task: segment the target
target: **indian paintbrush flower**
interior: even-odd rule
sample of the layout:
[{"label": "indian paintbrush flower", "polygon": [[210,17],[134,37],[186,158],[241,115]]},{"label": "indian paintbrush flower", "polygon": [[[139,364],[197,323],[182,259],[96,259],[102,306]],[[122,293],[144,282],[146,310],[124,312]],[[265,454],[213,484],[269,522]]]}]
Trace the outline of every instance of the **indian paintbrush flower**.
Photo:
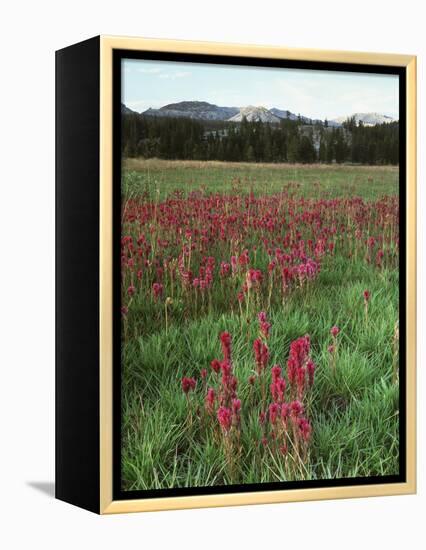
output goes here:
[{"label": "indian paintbrush flower", "polygon": [[330,331],[334,339],[335,338],[336,338],[340,331],[339,327],[335,326],[333,326]]},{"label": "indian paintbrush flower", "polygon": [[215,373],[219,373],[221,369],[221,362],[217,359],[213,359],[211,362],[211,367]]},{"label": "indian paintbrush flower", "polygon": [[214,388],[209,388],[207,391],[205,402],[206,409],[209,414],[213,414],[215,405],[216,397],[216,393]]},{"label": "indian paintbrush flower", "polygon": [[191,390],[195,390],[196,385],[196,381],[194,378],[184,377],[183,376],[181,383],[183,392],[187,395]]},{"label": "indian paintbrush flower", "polygon": [[136,290],[135,286],[134,285],[130,285],[127,290],[127,294],[131,297],[135,294]]},{"label": "indian paintbrush flower", "polygon": [[232,413],[230,409],[226,407],[222,406],[218,409],[217,413],[217,417],[220,425],[222,429],[225,433],[228,433],[231,427],[232,419]]},{"label": "indian paintbrush flower", "polygon": [[220,336],[221,345],[222,349],[223,357],[225,361],[231,361],[231,335],[227,332],[223,332]]},{"label": "indian paintbrush flower", "polygon": [[363,294],[364,298],[364,305],[365,317],[366,323],[368,320],[368,313],[369,303],[371,295],[369,290],[364,290]]}]

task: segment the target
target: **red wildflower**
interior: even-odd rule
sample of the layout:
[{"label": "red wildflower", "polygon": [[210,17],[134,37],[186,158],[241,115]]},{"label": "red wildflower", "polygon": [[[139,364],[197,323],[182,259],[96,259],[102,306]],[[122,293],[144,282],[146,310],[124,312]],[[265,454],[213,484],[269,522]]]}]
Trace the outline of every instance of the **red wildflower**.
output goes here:
[{"label": "red wildflower", "polygon": [[249,288],[250,288],[254,285],[258,285],[262,282],[263,276],[262,271],[257,269],[249,269],[249,270],[246,275],[246,283],[248,287]]},{"label": "red wildflower", "polygon": [[152,285],[152,290],[154,295],[154,299],[157,300],[162,294],[163,290],[163,286],[161,283],[157,283],[157,282]]},{"label": "red wildflower", "polygon": [[236,256],[232,256],[231,259],[231,263],[232,273],[234,276],[236,272],[238,267],[237,264],[237,260]]},{"label": "red wildflower", "polygon": [[297,390],[298,396],[301,400],[303,394],[304,388],[306,367],[305,366],[309,359],[310,345],[310,338],[308,334],[290,343],[290,354],[287,363],[287,374],[289,382],[292,386],[297,385]]},{"label": "red wildflower", "polygon": [[220,267],[220,275],[222,278],[226,277],[230,274],[231,266],[229,263],[225,262],[221,262]]},{"label": "red wildflower", "polygon": [[241,402],[241,400],[236,398],[235,398],[232,401],[232,421],[235,426],[238,426],[240,423]]},{"label": "red wildflower", "polygon": [[222,349],[223,357],[225,361],[231,361],[231,335],[227,332],[223,332],[220,336],[221,343]]},{"label": "red wildflower", "polygon": [[235,414],[239,413],[241,409],[241,401],[242,400],[234,398],[232,402],[232,409]]},{"label": "red wildflower", "polygon": [[259,375],[266,367],[269,359],[269,354],[268,347],[264,344],[260,338],[259,338],[254,341],[253,347],[258,371]]},{"label": "red wildflower", "polygon": [[238,384],[238,380],[235,376],[231,376],[230,379],[229,388],[234,396],[237,389]]},{"label": "red wildflower", "polygon": [[134,285],[130,285],[127,290],[127,294],[131,297],[135,294],[136,290],[135,286]]},{"label": "red wildflower", "polygon": [[209,388],[207,392],[205,403],[207,411],[211,414],[213,413],[216,398],[216,394],[214,389],[213,388]]},{"label": "red wildflower", "polygon": [[314,362],[310,359],[308,359],[306,366],[308,374],[309,381],[309,385],[312,386],[314,381],[314,375],[316,366]]},{"label": "red wildflower", "polygon": [[215,373],[219,373],[219,372],[221,368],[221,364],[219,360],[217,359],[213,359],[211,362],[211,367],[214,371]]},{"label": "red wildflower", "polygon": [[296,359],[295,358],[290,356],[287,362],[287,374],[290,384],[294,384],[296,377],[298,367],[298,363]]},{"label": "red wildflower", "polygon": [[291,408],[289,404],[287,403],[283,403],[281,406],[281,418],[284,422],[286,425],[286,423],[291,411]]},{"label": "red wildflower", "polygon": [[285,445],[281,445],[279,449],[281,454],[284,455],[286,455],[288,450],[287,444],[283,444]]},{"label": "red wildflower", "polygon": [[217,413],[217,417],[220,425],[223,431],[226,433],[228,432],[231,426],[232,418],[232,414],[230,409],[226,407],[222,406],[218,409]]},{"label": "red wildflower", "polygon": [[239,256],[238,261],[239,265],[243,266],[248,265],[249,261],[249,259],[248,250],[246,250]]},{"label": "red wildflower", "polygon": [[232,368],[230,363],[229,362],[224,360],[225,361],[220,362],[220,366],[222,373],[223,376],[227,378],[228,377],[231,375]]},{"label": "red wildflower", "polygon": [[303,414],[304,409],[303,404],[299,401],[292,401],[294,402],[290,403],[290,409],[291,415],[296,417],[302,414]]},{"label": "red wildflower", "polygon": [[308,442],[310,438],[312,430],[312,428],[309,422],[306,418],[302,417],[303,418],[299,418],[298,423],[299,430],[303,440],[306,442]]},{"label": "red wildflower", "polygon": [[336,338],[340,331],[340,330],[337,326],[333,326],[330,331],[334,339],[335,338]]},{"label": "red wildflower", "polygon": [[256,378],[254,375],[250,375],[248,379],[249,386],[250,385],[254,385]]},{"label": "red wildflower", "polygon": [[267,321],[267,317],[266,313],[263,311],[259,313],[258,317],[260,329],[260,334],[266,339],[270,338],[269,337],[269,333],[271,326],[271,324]]},{"label": "red wildflower", "polygon": [[297,339],[290,344],[290,358],[294,359],[297,367],[301,366],[304,362],[308,355],[310,350],[310,339],[309,335]]},{"label": "red wildflower", "polygon": [[282,402],[284,398],[284,394],[286,386],[286,384],[285,379],[281,378],[277,379],[271,383],[270,388],[272,397],[275,403],[276,402]]},{"label": "red wildflower", "polygon": [[183,377],[182,380],[181,385],[182,383],[182,389],[185,394],[189,394],[189,391],[194,390],[196,386],[196,380],[193,378]]},{"label": "red wildflower", "polygon": [[273,260],[269,262],[268,267],[268,272],[271,273],[273,272],[276,266],[276,262]]},{"label": "red wildflower", "polygon": [[300,367],[297,371],[296,378],[297,389],[298,399],[302,399],[304,391],[305,383],[305,375],[306,371],[304,367]]},{"label": "red wildflower", "polygon": [[266,312],[262,311],[258,314],[258,319],[260,323],[266,322],[267,320],[267,316]]},{"label": "red wildflower", "polygon": [[272,378],[272,379],[274,382],[280,378],[282,370],[280,366],[278,365],[274,365],[271,370]]},{"label": "red wildflower", "polygon": [[269,407],[269,420],[271,424],[275,424],[278,416],[280,412],[280,406],[276,403],[272,403]]}]

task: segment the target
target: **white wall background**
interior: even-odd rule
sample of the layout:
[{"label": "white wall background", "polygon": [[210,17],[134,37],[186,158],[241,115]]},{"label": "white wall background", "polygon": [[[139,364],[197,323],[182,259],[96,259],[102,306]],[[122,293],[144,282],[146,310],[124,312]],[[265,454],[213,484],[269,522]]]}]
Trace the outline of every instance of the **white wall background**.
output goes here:
[{"label": "white wall background", "polygon": [[[1,62],[0,141],[1,306],[0,461],[0,547],[8,549],[128,548],[251,548],[282,547],[327,549],[424,548],[425,466],[424,397],[425,329],[425,221],[424,155],[425,137],[425,52],[424,2],[412,0],[344,1],[340,0],[286,1],[208,0],[143,1],[121,0],[16,1],[2,4],[0,19]],[[419,239],[418,375],[419,411],[419,479],[417,496],[319,502],[99,517],[52,499],[45,492],[54,475],[54,50],[100,33],[107,34],[279,45],[302,47],[409,53],[419,55],[419,177],[418,181]]]}]

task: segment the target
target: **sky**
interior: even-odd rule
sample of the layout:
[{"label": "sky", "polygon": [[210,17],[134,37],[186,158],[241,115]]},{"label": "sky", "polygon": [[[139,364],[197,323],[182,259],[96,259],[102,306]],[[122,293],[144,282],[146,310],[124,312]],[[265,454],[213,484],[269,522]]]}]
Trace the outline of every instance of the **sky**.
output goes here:
[{"label": "sky", "polygon": [[341,116],[348,116],[356,112],[377,112],[398,118],[398,77],[394,75],[274,68],[220,65],[162,61],[150,61],[125,58],[122,62],[122,102],[128,107],[138,112],[151,108],[158,108],[168,104],[186,100],[191,101],[206,101],[220,106],[235,107],[243,107],[251,105],[269,108],[275,107],[312,118],[331,119]]}]

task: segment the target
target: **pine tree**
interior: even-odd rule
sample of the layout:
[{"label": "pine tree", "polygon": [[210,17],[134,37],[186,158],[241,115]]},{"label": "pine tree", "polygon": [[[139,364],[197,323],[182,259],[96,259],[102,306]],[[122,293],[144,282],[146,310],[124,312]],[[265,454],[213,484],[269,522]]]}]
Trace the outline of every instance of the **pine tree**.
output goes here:
[{"label": "pine tree", "polygon": [[321,136],[320,140],[319,151],[319,161],[322,163],[326,162],[326,154],[327,150],[326,147],[325,140],[324,136]]},{"label": "pine tree", "polygon": [[[324,125],[315,123],[315,125],[301,124],[300,120],[282,119],[279,124],[263,123],[259,121],[248,122],[245,117],[240,124],[223,121],[203,121],[181,118],[163,118],[128,114],[122,116],[122,154],[126,157],[142,156],[146,158],[157,157],[168,159],[210,159],[239,161],[290,162],[311,162],[318,158],[320,162],[346,162],[378,164],[397,164],[399,160],[399,122],[366,127],[361,121],[357,125],[353,118],[346,121],[342,128],[330,127],[326,118]],[[319,147],[318,156],[313,144],[314,133],[319,136]]]},{"label": "pine tree", "polygon": [[252,145],[249,145],[246,152],[246,161],[249,162],[253,162],[255,159],[254,149]]},{"label": "pine tree", "polygon": [[298,138],[297,134],[293,134],[289,139],[287,151],[287,161],[293,163],[298,161],[299,159],[298,155],[299,151],[299,147]]}]

